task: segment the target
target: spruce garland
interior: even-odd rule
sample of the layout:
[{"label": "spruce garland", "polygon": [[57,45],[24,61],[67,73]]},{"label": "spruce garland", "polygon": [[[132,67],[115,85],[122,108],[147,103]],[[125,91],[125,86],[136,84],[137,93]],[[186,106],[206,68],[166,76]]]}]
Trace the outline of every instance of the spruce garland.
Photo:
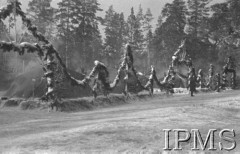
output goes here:
[{"label": "spruce garland", "polygon": [[[29,48],[29,50],[28,51],[33,53],[37,51],[39,56],[42,58],[43,54],[44,56],[44,60],[46,60],[49,55],[55,55],[55,57],[59,62],[64,71],[63,71],[67,78],[68,79],[71,81],[72,85],[79,85],[83,87],[85,87],[86,81],[84,80],[78,80],[71,76],[67,70],[66,66],[62,60],[59,54],[49,41],[39,32],[38,31],[36,26],[32,24],[31,20],[25,16],[27,15],[22,11],[21,7],[21,3],[18,1],[16,1],[16,14],[20,16],[24,24],[26,25],[27,29],[31,32],[34,37],[38,39],[38,41],[42,42],[45,44],[44,45],[40,47],[38,44],[34,45],[32,45],[25,43],[26,47],[24,48]],[[0,19],[3,20],[7,18],[13,11],[15,1],[10,3],[8,3],[7,6],[4,7],[0,9]],[[14,47],[14,51],[16,51],[21,55],[24,53],[23,50],[19,51],[17,50],[22,48],[22,46],[18,47],[18,45],[12,43],[6,42],[1,42],[1,47],[3,50],[12,51],[9,49],[13,49]],[[31,48],[35,46],[39,49],[37,50],[33,50],[36,48]],[[43,50],[47,51],[44,54]],[[42,49],[42,50],[40,49],[41,47]]]},{"label": "spruce garland", "polygon": [[0,47],[3,51],[4,52],[8,52],[12,51],[16,52],[20,55],[23,55],[25,52],[30,53],[37,53],[40,59],[45,61],[47,66],[42,69],[45,71],[44,75],[47,79],[47,87],[48,89],[45,95],[46,99],[52,99],[56,100],[56,95],[54,95],[55,87],[54,74],[55,76],[54,69],[54,65],[56,64],[55,59],[59,62],[67,79],[70,80],[72,85],[74,86],[78,86],[85,87],[87,83],[85,79],[83,80],[78,80],[71,76],[66,67],[59,54],[53,46],[45,37],[45,36],[40,33],[35,25],[33,25],[30,19],[26,17],[26,14],[22,11],[20,2],[16,0],[15,2],[11,2],[7,4],[7,6],[1,8],[0,11],[0,20],[4,20],[5,19],[12,13],[15,6],[16,6],[16,15],[19,15],[29,31],[31,32],[34,37],[38,39],[38,41],[42,42],[44,45],[35,44],[31,44],[27,42],[24,42],[19,44],[12,42],[3,42],[5,41],[0,42]]}]

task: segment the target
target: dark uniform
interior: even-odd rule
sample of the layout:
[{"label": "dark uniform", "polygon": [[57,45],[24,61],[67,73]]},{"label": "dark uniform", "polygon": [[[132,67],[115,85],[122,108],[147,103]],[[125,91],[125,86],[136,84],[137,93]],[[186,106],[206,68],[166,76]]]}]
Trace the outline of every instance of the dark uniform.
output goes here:
[{"label": "dark uniform", "polygon": [[192,75],[196,77],[195,69],[196,68],[193,67],[189,68],[189,73],[188,73],[190,77]]},{"label": "dark uniform", "polygon": [[193,96],[193,94],[196,90],[196,76],[195,76],[192,74],[191,74],[188,79],[188,85],[190,92],[191,96]]},{"label": "dark uniform", "polygon": [[161,83],[165,88],[167,91],[168,92],[174,93],[174,89],[173,89],[175,85],[174,82],[175,77],[173,76],[171,70],[168,70],[168,71],[167,75],[166,75]]},{"label": "dark uniform", "polygon": [[228,72],[231,72],[232,74],[231,80],[232,84],[232,88],[234,89],[236,85],[236,70],[235,69],[236,67],[232,58],[230,57],[232,56],[228,57],[227,61],[227,65],[226,63],[228,70]]},{"label": "dark uniform", "polygon": [[[193,89],[194,92],[197,92],[196,87],[197,77],[196,76],[195,69],[196,68],[193,67],[189,68],[190,70],[188,74],[188,80],[189,84],[188,88],[192,89],[190,87],[190,81],[191,83],[190,79],[193,77],[195,81],[195,85]],[[190,89],[190,91],[191,91],[191,90]]]},{"label": "dark uniform", "polygon": [[[231,57],[228,57],[227,62],[224,66],[223,69],[223,75],[225,79],[223,80],[226,80],[226,77],[228,73],[232,73],[231,80],[231,84],[233,89],[235,88],[236,84],[236,72],[235,67],[236,67]],[[228,83],[226,82],[225,82],[223,83]],[[226,84],[225,85],[226,87]]]},{"label": "dark uniform", "polygon": [[235,69],[235,67],[236,67],[232,58],[230,57],[232,56],[228,57],[227,61],[227,65],[228,69]]},{"label": "dark uniform", "polygon": [[217,73],[216,76],[216,80],[217,78],[216,83],[216,91],[219,92],[220,90],[221,85],[221,81],[219,80],[221,80],[220,75],[220,73]]}]

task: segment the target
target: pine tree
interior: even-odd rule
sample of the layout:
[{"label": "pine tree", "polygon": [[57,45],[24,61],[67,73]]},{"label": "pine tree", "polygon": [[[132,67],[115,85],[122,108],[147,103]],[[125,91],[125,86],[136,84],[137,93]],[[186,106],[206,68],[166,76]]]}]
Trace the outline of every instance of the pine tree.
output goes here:
[{"label": "pine tree", "polygon": [[128,42],[134,42],[134,31],[135,29],[136,17],[134,13],[134,9],[132,6],[131,10],[131,14],[128,16],[127,23],[127,36]]},{"label": "pine tree", "polygon": [[[77,52],[72,53],[71,55],[75,57],[78,62],[81,66],[82,67],[88,66],[89,62],[90,62],[89,57],[94,57],[92,56],[88,56],[93,52],[92,43],[96,36],[98,37],[100,35],[98,26],[100,21],[102,23],[102,19],[96,15],[97,12],[102,10],[99,7],[100,4],[95,0],[62,0],[59,4],[58,2],[59,8],[57,18],[59,22],[58,28],[59,30],[59,36],[64,40],[67,47],[71,47],[72,50]],[[69,49],[64,51],[66,52],[70,51]]]},{"label": "pine tree", "polygon": [[210,0],[190,0],[188,1],[189,15],[188,24],[190,28],[191,29],[189,34],[188,37],[190,41],[188,48],[191,51],[192,55],[191,53],[192,58],[200,59],[203,58],[206,60],[211,60],[211,56],[209,56],[209,54],[214,53],[211,42],[209,42],[209,33],[210,35],[209,28],[210,24],[209,17],[210,11],[209,4]]},{"label": "pine tree", "polygon": [[151,59],[153,58],[153,34],[151,29],[149,29],[149,31],[147,33],[146,38],[146,42],[147,56],[147,68],[150,68],[150,65],[154,63],[151,63]]},{"label": "pine tree", "polygon": [[153,17],[150,9],[148,8],[144,16],[143,29],[143,30],[146,34],[145,39],[145,47],[147,54],[147,68],[150,68],[151,55],[152,41],[153,37],[152,30],[152,23],[151,23],[153,19]]},{"label": "pine tree", "polygon": [[143,10],[141,6],[142,5],[139,5],[138,14],[137,12],[136,19],[135,35],[135,40],[137,45],[137,49],[141,52],[142,55],[144,51],[144,41],[145,43],[144,36],[144,17]]},{"label": "pine tree", "polygon": [[152,28],[152,23],[151,23],[153,19],[153,16],[151,12],[150,8],[148,8],[144,16],[144,21],[143,25],[145,25],[143,27],[145,32],[149,32]]},{"label": "pine tree", "polygon": [[[68,68],[69,63],[68,59],[72,56],[73,52],[69,53],[73,50],[73,45],[76,44],[74,38],[69,36],[73,36],[73,34],[74,28],[72,23],[70,23],[70,16],[72,15],[72,11],[70,9],[72,2],[71,0],[62,0],[62,1],[58,3],[59,10],[58,8],[56,18],[58,22],[58,37],[64,41],[64,43],[60,51],[60,52],[62,56],[65,60],[66,65]],[[71,41],[71,45],[70,43]]]},{"label": "pine tree", "polygon": [[121,49],[125,46],[126,42],[126,37],[127,33],[126,28],[126,23],[124,18],[124,14],[122,13],[120,13],[119,20],[119,25],[118,36],[119,36],[117,45],[118,47],[118,49],[123,50]]},{"label": "pine tree", "polygon": [[188,0],[189,16],[189,23],[193,28],[193,34],[192,32],[193,37],[206,37],[203,35],[207,35],[208,31],[208,26],[207,28],[208,23],[209,9],[208,5],[210,1],[211,0]]},{"label": "pine tree", "polygon": [[211,10],[213,13],[210,19],[210,25],[209,32],[210,30],[210,35],[209,35],[214,47],[214,52],[211,52],[211,56],[214,60],[218,59],[218,61],[222,66],[227,56],[234,55],[235,59],[240,57],[239,50],[240,45],[239,41],[240,23],[239,12],[240,2],[236,0],[227,0],[226,2],[222,3],[218,3],[211,6]]},{"label": "pine tree", "polygon": [[141,5],[140,3],[138,10],[138,12],[136,16],[137,23],[139,24],[139,28],[141,32],[144,32],[144,17],[143,10]]},{"label": "pine tree", "polygon": [[[91,52],[91,48],[89,46],[94,39],[95,36],[98,36],[99,33],[100,35],[98,25],[101,20],[102,22],[102,19],[96,15],[97,11],[102,11],[99,7],[100,4],[96,1],[98,0],[87,0],[89,1],[83,0],[82,2],[81,12],[81,16],[79,16],[78,21],[80,21],[79,25],[77,28],[77,39],[80,35],[82,43],[81,47],[82,49],[82,53],[83,61],[85,66],[88,66],[89,60],[87,57],[88,57],[89,52],[89,48]],[[78,6],[79,0],[74,0],[76,1],[76,6],[77,4]],[[80,6],[81,4],[81,3],[79,4]]]},{"label": "pine tree", "polygon": [[116,53],[117,51],[116,46],[118,34],[117,28],[118,24],[117,22],[118,14],[114,11],[113,6],[110,6],[108,10],[106,12],[104,20],[105,30],[105,52],[108,64],[109,64],[111,59],[114,60],[111,63],[115,60]]},{"label": "pine tree", "polygon": [[28,5],[28,9],[27,10],[31,18],[31,19],[36,26],[37,26],[39,31],[44,34],[49,36],[49,32],[50,34],[53,30],[53,27],[55,11],[56,11],[51,5],[52,0],[31,0]]},{"label": "pine tree", "polygon": [[[141,27],[142,26],[141,21],[140,15],[138,15],[138,18],[136,17],[134,12],[134,8],[132,6],[131,10],[131,14],[128,16],[127,23],[127,30],[128,42],[131,42],[134,46],[136,51],[140,53],[144,52],[143,51],[143,46],[144,38],[143,33]],[[141,12],[141,7],[140,10]]]},{"label": "pine tree", "polygon": [[[163,28],[163,37],[165,42],[167,46],[169,46],[171,50],[173,52],[174,52],[173,49],[174,48],[178,47],[181,41],[184,37],[185,36],[184,32],[184,28],[186,24],[186,17],[187,11],[185,3],[183,0],[174,0],[172,4],[166,4],[163,10],[162,11],[162,17],[165,18],[165,22],[163,23],[161,27]],[[174,47],[172,49],[170,46]]]},{"label": "pine tree", "polygon": [[[108,62],[109,63],[113,64],[115,63],[116,65],[116,59],[120,57],[120,53],[124,45],[125,25],[124,17],[123,13],[120,14],[114,11],[113,6],[110,6],[107,12],[106,13],[104,21],[105,29],[105,51],[107,56]],[[111,63],[110,61],[111,59]]]},{"label": "pine tree", "polygon": [[182,39],[185,38],[184,28],[186,24],[186,20],[187,10],[185,3],[183,0],[175,0],[171,3],[167,3],[164,7],[159,18],[158,23],[159,21],[158,26],[155,31],[154,34],[154,39],[153,39],[155,50],[154,57],[159,57],[164,64],[165,65],[170,65],[166,63],[170,61],[171,61],[171,57],[178,47]]}]

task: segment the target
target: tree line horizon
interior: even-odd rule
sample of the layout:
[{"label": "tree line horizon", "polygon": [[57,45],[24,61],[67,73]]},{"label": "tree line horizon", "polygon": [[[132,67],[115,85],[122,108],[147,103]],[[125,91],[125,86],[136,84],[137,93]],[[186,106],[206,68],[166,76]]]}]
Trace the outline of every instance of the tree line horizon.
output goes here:
[{"label": "tree line horizon", "polygon": [[[209,6],[210,0],[174,0],[170,3],[166,3],[158,17],[158,22],[156,27],[153,31],[153,25],[152,20],[154,19],[150,8],[145,10],[140,5],[138,9],[131,8],[130,15],[115,11],[113,5],[109,6],[108,10],[102,10],[100,5],[97,0],[61,0],[58,4],[58,8],[54,8],[51,4],[52,0],[31,0],[28,5],[27,11],[29,17],[37,27],[39,31],[56,45],[59,52],[69,69],[89,71],[93,65],[94,60],[99,60],[105,63],[110,70],[117,70],[122,54],[125,49],[125,44],[131,43],[133,47],[136,69],[147,74],[150,69],[150,65],[154,65],[157,71],[166,68],[170,65],[171,59],[173,54],[177,49],[183,39],[187,39],[186,49],[195,64],[196,68],[201,68],[206,71],[210,63],[221,66],[228,56],[233,56],[236,60],[240,58],[239,46],[240,40],[238,35],[229,36],[236,33],[240,30],[240,1],[236,0],[226,0],[221,3],[216,3]],[[14,14],[7,19],[7,24],[1,22],[0,31],[2,40],[8,41],[7,35],[11,37],[11,32],[15,28]],[[27,32],[23,30],[22,34],[18,34],[19,41],[34,43],[38,41]],[[97,11],[105,11],[105,16],[101,17],[97,15]],[[100,32],[99,25],[102,25],[105,37]]]}]

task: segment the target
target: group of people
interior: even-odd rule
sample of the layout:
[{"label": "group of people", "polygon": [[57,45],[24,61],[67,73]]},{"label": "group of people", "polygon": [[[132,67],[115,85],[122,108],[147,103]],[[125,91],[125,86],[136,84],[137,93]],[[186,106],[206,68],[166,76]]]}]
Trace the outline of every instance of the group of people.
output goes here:
[{"label": "group of people", "polygon": [[[213,64],[210,64],[210,67],[208,71],[208,82],[205,82],[205,81],[202,69],[199,69],[197,77],[195,74],[195,70],[193,67],[189,74],[189,86],[191,95],[192,97],[195,90],[196,92],[196,87],[198,84],[200,88],[208,88],[212,90],[214,90],[218,92],[222,89],[227,89],[225,88],[229,86],[230,87],[233,89],[236,87],[236,74],[235,65],[233,60],[231,56],[229,58],[228,56],[227,63],[223,66],[222,73],[222,79],[221,77],[221,73],[217,72],[216,74],[215,72],[215,68]],[[228,82],[227,77],[227,76],[230,72],[231,74],[231,82]]]},{"label": "group of people", "polygon": [[[216,90],[219,93],[220,89],[224,89],[229,86],[233,89],[235,88],[236,84],[236,73],[234,61],[232,57],[228,57],[226,64],[223,66],[222,73],[218,73],[215,74],[215,69],[213,64],[210,64],[210,67],[208,71],[208,82],[206,82],[202,69],[199,69],[197,76],[193,65],[192,60],[188,54],[186,53],[186,49],[185,45],[186,41],[185,39],[181,44],[178,49],[174,54],[172,58],[172,62],[170,66],[169,67],[168,72],[164,79],[164,82],[171,84],[173,88],[174,86],[172,79],[173,80],[175,76],[176,72],[174,70],[174,66],[178,66],[183,65],[187,66],[189,70],[187,75],[185,79],[187,80],[187,87],[189,90],[192,97],[195,91],[196,93],[196,87],[198,86],[201,88],[208,88],[212,90]],[[228,82],[227,77],[227,76],[230,72],[231,76],[231,82]]]},{"label": "group of people", "polygon": [[97,97],[97,92],[98,90],[102,90],[102,91],[105,96],[114,89],[114,88],[118,83],[120,79],[120,72],[122,72],[126,75],[122,78],[125,87],[123,92],[126,96],[127,95],[129,91],[127,82],[129,78],[129,75],[132,74],[135,78],[137,80],[136,84],[138,85],[135,85],[139,87],[143,90],[148,90],[151,96],[153,93],[153,85],[155,81],[161,90],[165,90],[168,93],[173,93],[175,73],[173,68],[171,65],[169,70],[163,80],[164,81],[159,81],[156,75],[155,67],[152,64],[151,69],[151,70],[147,83],[143,86],[139,79],[136,71],[133,65],[134,62],[132,50],[130,45],[128,44],[127,43],[124,55],[124,56],[118,70],[117,75],[112,83],[110,83],[109,78],[109,73],[104,63],[97,60],[94,63],[94,67],[91,72],[85,79],[89,80],[94,77],[93,87],[92,89],[94,97]]},{"label": "group of people", "polygon": [[124,72],[125,76],[123,79],[125,86],[125,88],[123,92],[126,95],[128,95],[129,88],[127,84],[127,80],[129,79],[130,72],[136,78],[137,82],[137,86],[141,87],[143,89],[148,89],[149,86],[143,86],[140,81],[137,75],[137,72],[134,67],[133,64],[134,61],[132,51],[130,44],[127,44],[126,47],[123,58],[118,70],[117,75],[112,83],[110,83],[109,78],[109,73],[105,64],[97,60],[94,63],[95,66],[94,67],[89,76],[85,77],[89,80],[92,78],[94,78],[94,84],[92,90],[95,98],[96,96],[97,98],[97,92],[100,88],[102,90],[105,96],[107,96],[109,92],[110,92],[116,87],[119,82],[120,78],[120,73],[123,72]]},{"label": "group of people", "polygon": [[[223,66],[222,73],[222,80],[220,73],[216,73],[215,78],[214,77],[215,69],[214,71],[214,66],[212,64],[210,65],[209,74],[209,81],[207,85],[207,87],[211,87],[212,84],[213,86],[215,82],[216,91],[220,91],[220,89],[224,89],[229,86],[230,87],[233,89],[236,87],[236,66],[234,62],[232,56],[228,57],[226,64]],[[227,79],[227,76],[230,72],[231,74],[231,78],[230,83]]]},{"label": "group of people", "polygon": [[193,65],[192,60],[189,55],[187,55],[184,49],[185,45],[185,41],[183,41],[179,48],[175,53],[172,58],[172,62],[163,80],[164,81],[159,81],[156,75],[155,67],[152,64],[151,68],[151,72],[146,85],[142,85],[139,79],[138,80],[137,72],[134,67],[133,64],[134,61],[131,46],[127,44],[123,59],[121,63],[114,81],[110,84],[109,77],[109,73],[105,64],[101,62],[96,60],[94,63],[94,67],[87,79],[91,79],[91,78],[95,77],[94,81],[93,90],[94,97],[97,97],[97,90],[101,88],[106,95],[117,85],[120,79],[120,72],[123,71],[125,75],[123,79],[125,86],[123,93],[126,94],[128,93],[127,81],[129,78],[130,71],[133,74],[137,81],[136,84],[142,88],[142,90],[148,90],[153,95],[153,86],[154,80],[161,90],[165,90],[168,92],[174,93],[174,81],[176,74],[175,69],[174,71],[174,66],[182,65],[183,64],[187,66],[189,70],[186,77],[187,83],[187,87],[189,90],[192,97],[195,91],[196,93],[196,87],[198,86],[202,88],[210,88],[219,91],[227,86],[227,80],[226,78],[228,73],[232,73],[232,86],[234,89],[236,82],[236,76],[235,65],[231,57],[228,58],[226,65],[224,65],[222,75],[222,81],[220,73],[215,73],[215,68],[211,63],[208,73],[208,82],[206,82],[204,77],[203,70],[199,69],[197,76]]}]

